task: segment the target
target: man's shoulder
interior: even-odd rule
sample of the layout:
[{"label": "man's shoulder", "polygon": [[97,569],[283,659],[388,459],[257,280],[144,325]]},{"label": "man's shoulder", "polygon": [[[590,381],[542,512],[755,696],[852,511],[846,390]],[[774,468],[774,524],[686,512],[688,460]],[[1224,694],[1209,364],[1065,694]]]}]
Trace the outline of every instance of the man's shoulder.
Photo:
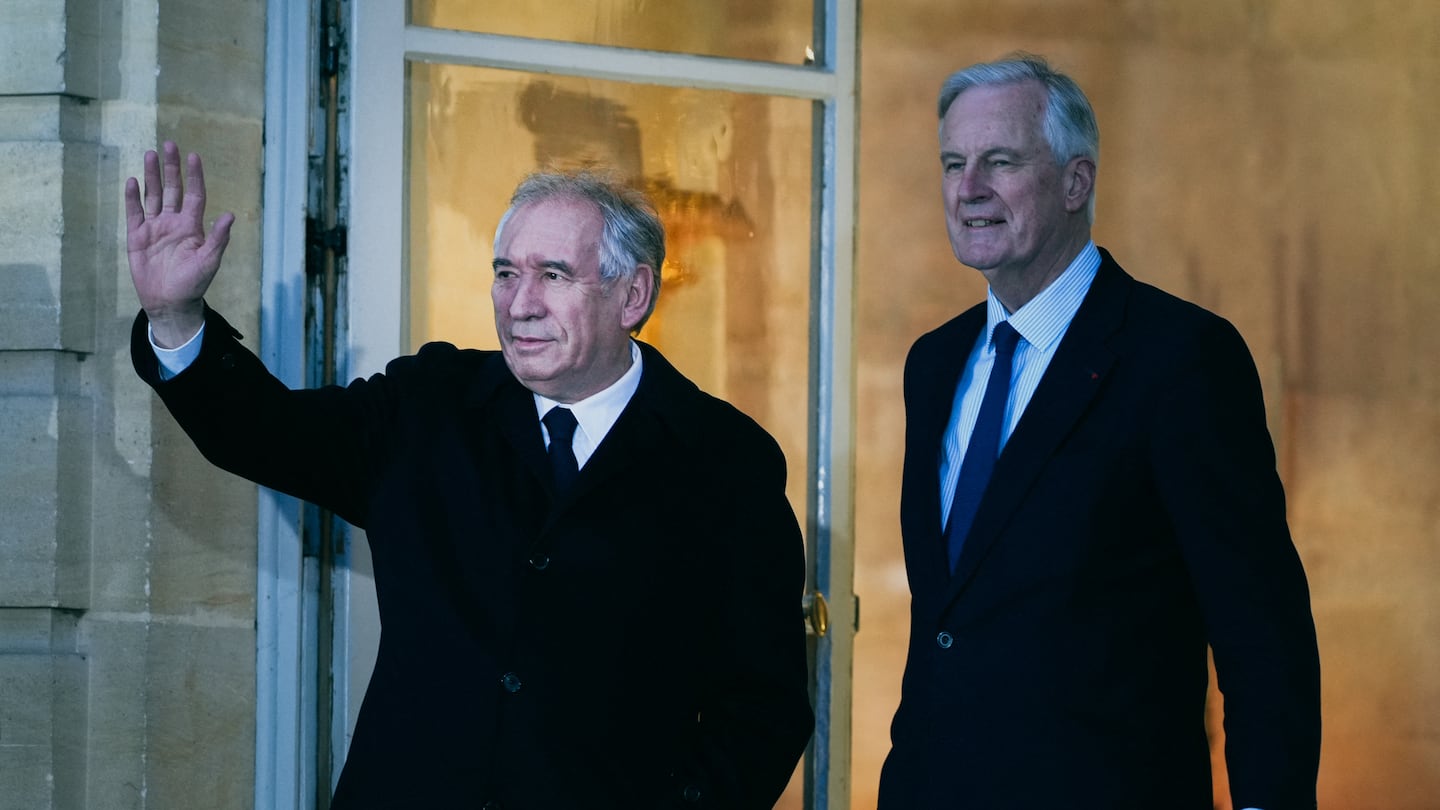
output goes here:
[{"label": "man's shoulder", "polygon": [[1113,295],[1123,302],[1123,325],[1112,346],[1140,356],[1162,355],[1175,362],[1184,356],[1224,349],[1249,354],[1243,339],[1236,327],[1225,317],[1196,302],[1129,275],[1106,254],[1106,264],[1116,272],[1106,276],[1107,267],[1103,265],[1095,287],[1103,295]]},{"label": "man's shoulder", "polygon": [[436,341],[423,344],[415,353],[396,357],[386,365],[385,373],[390,376],[448,377],[458,375],[469,375],[485,371],[497,361],[503,366],[499,351],[494,350],[462,349],[448,342]]},{"label": "man's shoulder", "polygon": [[382,376],[389,387],[399,393],[423,396],[462,397],[468,402],[478,404],[505,384],[515,382],[499,351],[459,348],[447,342],[436,341],[424,344],[413,354],[397,357],[387,364]]},{"label": "man's shoulder", "polygon": [[647,410],[685,444],[698,446],[715,445],[733,445],[739,441],[748,447],[753,442],[774,445],[773,437],[751,417],[729,401],[705,391],[671,364],[657,348],[640,343],[645,364],[641,383],[634,402]]},{"label": "man's shoulder", "polygon": [[913,342],[907,357],[907,366],[913,364],[926,364],[939,361],[948,362],[953,359],[955,352],[960,352],[961,362],[966,357],[985,323],[985,303],[982,301],[921,335]]},{"label": "man's shoulder", "polygon": [[1149,283],[1131,278],[1129,282],[1127,321],[1134,330],[1155,336],[1168,335],[1177,340],[1184,341],[1203,335],[1234,331],[1235,327],[1225,317],[1198,303]]}]

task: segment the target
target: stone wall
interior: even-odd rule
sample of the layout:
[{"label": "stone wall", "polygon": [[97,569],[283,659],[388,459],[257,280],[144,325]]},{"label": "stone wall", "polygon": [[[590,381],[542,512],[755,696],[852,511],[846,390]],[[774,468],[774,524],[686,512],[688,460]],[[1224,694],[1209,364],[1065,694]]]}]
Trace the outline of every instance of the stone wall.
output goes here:
[{"label": "stone wall", "polygon": [[122,179],[140,173],[142,153],[167,137],[206,153],[213,211],[234,210],[239,218],[216,301],[253,333],[257,314],[264,2],[134,2],[129,0],[14,0],[0,7],[0,314],[0,810],[250,806],[253,793],[254,691],[255,489],[211,472],[129,368],[128,332],[136,307],[123,254]]}]

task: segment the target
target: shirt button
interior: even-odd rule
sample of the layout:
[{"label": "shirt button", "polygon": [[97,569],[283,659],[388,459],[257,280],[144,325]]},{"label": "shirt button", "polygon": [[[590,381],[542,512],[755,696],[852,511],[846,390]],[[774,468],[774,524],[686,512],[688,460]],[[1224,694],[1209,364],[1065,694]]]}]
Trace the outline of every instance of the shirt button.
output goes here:
[{"label": "shirt button", "polygon": [[504,804],[497,800],[486,801],[481,810],[503,810]]},{"label": "shirt button", "polygon": [[529,561],[530,565],[537,571],[543,571],[547,569],[551,559],[547,555],[540,553],[531,557]]},{"label": "shirt button", "polygon": [[949,633],[941,630],[936,637],[936,642],[939,647],[943,649],[948,649],[952,646],[954,641],[953,636]]},{"label": "shirt button", "polygon": [[518,692],[522,686],[521,680],[517,674],[513,672],[506,672],[501,679],[501,685],[507,692],[514,693]]}]

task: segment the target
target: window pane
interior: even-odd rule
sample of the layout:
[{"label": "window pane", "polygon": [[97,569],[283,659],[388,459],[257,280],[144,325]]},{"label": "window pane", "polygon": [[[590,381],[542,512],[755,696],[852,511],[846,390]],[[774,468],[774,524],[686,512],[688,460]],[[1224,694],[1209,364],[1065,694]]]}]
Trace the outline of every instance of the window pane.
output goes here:
[{"label": "window pane", "polygon": [[798,64],[804,64],[807,47],[812,47],[814,10],[812,0],[567,0],[528,2],[523,0],[411,0],[411,23],[422,26],[651,50]]},{"label": "window pane", "polygon": [[798,515],[805,515],[807,445],[811,222],[811,102],[794,99],[541,75],[474,67],[412,63],[408,80],[408,308],[411,348],[436,338],[471,347],[497,348],[489,293],[494,229],[517,182],[539,167],[604,166],[648,189],[666,225],[668,250],[658,307],[641,334],[702,388],[735,404],[766,427],[781,444],[789,465],[789,495]]}]

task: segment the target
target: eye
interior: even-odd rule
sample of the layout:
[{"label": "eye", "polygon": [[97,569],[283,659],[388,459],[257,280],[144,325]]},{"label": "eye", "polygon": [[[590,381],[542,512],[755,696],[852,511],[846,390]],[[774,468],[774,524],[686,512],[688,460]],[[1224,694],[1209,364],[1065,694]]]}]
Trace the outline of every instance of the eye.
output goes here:
[{"label": "eye", "polygon": [[553,271],[547,271],[543,276],[546,280],[553,281],[561,280],[563,277],[559,272]]},{"label": "eye", "polygon": [[942,162],[944,172],[955,172],[962,171],[964,167],[964,161],[952,160]]},{"label": "eye", "polygon": [[501,266],[494,268],[494,277],[498,280],[508,280],[513,278],[517,275],[514,270],[508,267]]}]

